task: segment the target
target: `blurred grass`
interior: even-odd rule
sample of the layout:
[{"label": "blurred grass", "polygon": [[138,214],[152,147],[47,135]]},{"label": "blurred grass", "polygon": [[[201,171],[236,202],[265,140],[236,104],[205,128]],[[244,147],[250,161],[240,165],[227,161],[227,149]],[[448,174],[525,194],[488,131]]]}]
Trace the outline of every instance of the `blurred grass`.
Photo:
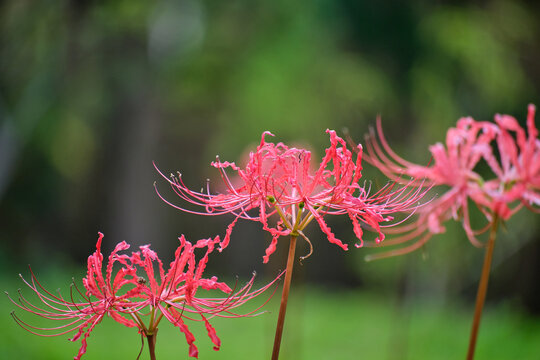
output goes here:
[{"label": "blurred grass", "polygon": [[[309,287],[295,287],[292,292],[282,348],[282,359],[457,359],[465,357],[473,306],[458,304],[445,304],[424,299],[407,299],[401,304],[396,302],[395,297],[357,291],[340,291]],[[195,335],[200,359],[266,359],[270,356],[280,295],[276,293],[266,308],[269,312],[254,318],[226,319],[215,318],[211,321],[222,341],[222,350],[215,352],[202,324],[192,322],[188,324]],[[477,359],[536,359],[540,354],[540,319],[528,317],[516,308],[503,303],[496,306],[488,306],[484,314],[477,350]],[[61,359],[75,356],[81,343],[70,343],[67,335],[51,338],[38,337],[27,333],[16,325],[9,314],[15,307],[4,295],[0,301],[3,311],[1,315],[0,346],[2,357],[8,359]],[[88,341],[88,352],[82,359],[135,359],[140,349],[140,338],[135,329],[124,328],[107,317],[94,331]],[[158,359],[187,359],[187,346],[182,333],[163,322],[158,335],[157,350]],[[70,271],[57,269],[40,276],[40,281],[50,289],[68,289]],[[11,279],[0,278],[0,287],[14,295],[20,286],[26,296],[30,294],[29,289],[24,289],[15,276]],[[31,322],[36,320],[18,310],[18,315]],[[146,347],[140,359],[148,359]]]}]

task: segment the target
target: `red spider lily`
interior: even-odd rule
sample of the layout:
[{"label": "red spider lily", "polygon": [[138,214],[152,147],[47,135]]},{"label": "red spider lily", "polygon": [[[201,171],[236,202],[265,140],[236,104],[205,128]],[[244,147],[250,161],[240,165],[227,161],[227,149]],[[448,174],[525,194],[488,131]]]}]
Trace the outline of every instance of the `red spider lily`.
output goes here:
[{"label": "red spider lily", "polygon": [[[514,117],[507,115],[495,115],[495,121],[499,125],[498,144],[502,166],[495,162],[491,167],[499,179],[486,183],[486,187],[497,201],[497,205],[502,207],[511,202],[517,200],[523,205],[535,212],[539,212],[540,198],[540,142],[534,120],[535,112],[535,106],[531,104],[528,106],[527,127],[528,136]],[[515,132],[515,139],[510,133]]]},{"label": "red spider lily", "polygon": [[[138,328],[140,333],[153,341],[149,340],[151,359],[155,358],[154,350],[155,338],[160,321],[164,317],[183,332],[189,347],[189,356],[198,357],[198,350],[194,343],[195,338],[184,321],[186,319],[204,322],[209,336],[214,344],[214,350],[219,350],[221,344],[220,340],[208,319],[215,316],[224,317],[236,317],[253,316],[260,308],[245,314],[235,314],[232,310],[259,295],[269,288],[277,279],[257,290],[252,291],[255,274],[244,287],[235,291],[215,277],[207,278],[202,277],[208,258],[219,238],[200,240],[194,245],[180,237],[180,244],[175,253],[175,257],[166,274],[161,261],[148,245],[140,247],[140,251],[127,255],[118,253],[130,247],[126,242],[120,242],[109,256],[104,278],[103,273],[103,256],[101,252],[102,235],[100,232],[95,253],[88,258],[88,275],[83,279],[84,293],[73,283],[68,297],[63,297],[60,293],[54,294],[44,288],[31,270],[31,282],[23,280],[37,296],[42,305],[36,306],[19,292],[19,302],[9,299],[21,309],[46,319],[62,321],[61,325],[48,328],[35,327],[25,322],[13,312],[12,316],[19,325],[31,333],[42,336],[56,336],[76,332],[70,340],[75,341],[82,337],[80,349],[75,359],[80,359],[86,351],[88,337],[95,327],[107,315],[124,326]],[[224,298],[206,298],[195,296],[199,288],[206,290],[218,290],[228,295]],[[197,262],[195,256],[195,249],[206,249],[205,255]],[[113,268],[116,262],[121,266],[113,278]],[[158,275],[154,271],[154,263],[157,263]],[[145,323],[144,319],[149,317],[149,321]]]},{"label": "red spider lily", "polygon": [[[462,218],[464,229],[470,241],[476,246],[483,246],[476,236],[488,230],[494,216],[506,220],[519,209],[521,205],[511,208],[511,203],[516,200],[529,207],[540,204],[540,197],[538,191],[540,187],[540,144],[537,138],[538,133],[534,124],[534,106],[530,104],[527,122],[529,136],[525,137],[525,132],[519,125],[515,118],[507,115],[495,115],[496,123],[477,121],[469,117],[459,119],[456,126],[448,130],[446,138],[446,148],[442,143],[438,143],[430,147],[433,165],[423,166],[404,160],[391,149],[383,134],[380,117],[377,121],[377,136],[373,130],[366,138],[367,148],[365,160],[380,169],[385,175],[399,182],[403,175],[426,179],[421,183],[417,181],[411,184],[420,187],[445,185],[450,187],[440,197],[418,210],[418,218],[415,222],[389,230],[402,236],[386,241],[384,245],[397,245],[419,238],[415,243],[400,249],[368,257],[372,259],[408,253],[422,246],[435,234],[445,231],[443,223],[451,218]],[[488,220],[487,226],[477,231],[472,229],[469,217],[469,201],[472,201]],[[486,181],[475,170],[481,160],[485,161],[494,174],[494,178]],[[500,154],[498,160],[494,153],[493,143],[496,143]],[[515,139],[508,131],[516,132]]]},{"label": "red spider lily", "polygon": [[[310,151],[304,149],[290,148],[282,143],[275,144],[266,141],[266,136],[275,136],[267,131],[262,134],[261,141],[255,152],[251,152],[246,166],[242,169],[232,162],[221,162],[218,157],[211,165],[218,169],[226,186],[226,192],[219,194],[211,194],[208,185],[206,191],[197,192],[190,189],[185,185],[180,174],[176,177],[172,175],[170,179],[160,172],[180,198],[191,204],[203,207],[203,211],[192,210],[165,200],[158,190],[158,195],[171,206],[186,212],[204,215],[234,214],[235,219],[229,226],[220,247],[220,251],[228,245],[233,227],[239,218],[261,222],[264,229],[272,234],[272,241],[266,250],[266,254],[263,258],[265,263],[276,249],[278,237],[288,235],[301,236],[312,246],[303,231],[312,220],[316,221],[328,240],[345,250],[349,247],[336,237],[324,219],[324,215],[348,215],[352,222],[354,233],[360,241],[356,246],[361,247],[363,233],[360,223],[367,224],[378,233],[377,242],[384,240],[381,223],[388,222],[394,219],[391,214],[398,212],[413,212],[418,206],[418,201],[426,192],[405,187],[397,189],[390,183],[372,195],[370,187],[366,188],[358,184],[361,174],[362,147],[358,144],[356,160],[352,151],[347,149],[346,142],[331,130],[326,130],[330,137],[330,146],[325,150],[325,155],[314,172]],[[237,174],[233,182],[226,172],[227,167]],[[278,220],[271,225],[268,218],[277,214]],[[259,210],[255,216],[250,210]],[[241,184],[236,187],[233,183]]]}]

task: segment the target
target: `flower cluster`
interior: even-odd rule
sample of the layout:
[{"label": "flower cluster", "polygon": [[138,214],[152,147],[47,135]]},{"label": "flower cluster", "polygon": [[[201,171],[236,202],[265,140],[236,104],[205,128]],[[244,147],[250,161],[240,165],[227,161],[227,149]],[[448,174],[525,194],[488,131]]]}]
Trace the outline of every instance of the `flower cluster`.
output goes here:
[{"label": "flower cluster", "polygon": [[[513,116],[495,114],[495,123],[484,121],[476,121],[469,117],[459,119],[455,128],[450,128],[447,133],[445,145],[438,143],[430,147],[433,165],[421,166],[405,160],[396,154],[390,147],[384,136],[380,120],[377,121],[377,134],[374,130],[366,137],[367,149],[365,160],[378,168],[387,176],[399,182],[404,174],[416,179],[425,178],[423,184],[417,181],[412,184],[419,187],[429,185],[435,186],[444,185],[450,188],[427,206],[418,210],[418,217],[415,222],[392,229],[392,232],[402,235],[388,241],[384,245],[397,245],[419,238],[416,242],[403,248],[369,257],[370,259],[402,254],[415,250],[428,241],[432,235],[446,231],[442,223],[452,218],[462,220],[464,229],[470,241],[477,246],[483,246],[476,236],[487,231],[495,218],[507,220],[524,205],[536,212],[540,203],[540,143],[534,121],[535,109],[534,105],[528,105],[527,133]],[[473,203],[484,215],[488,223],[484,228],[477,230],[471,228],[469,202]],[[483,161],[494,175],[486,181],[477,170],[478,164]]]},{"label": "flower cluster", "polygon": [[[81,340],[81,346],[75,359],[80,359],[87,349],[87,339],[95,327],[106,316],[127,327],[136,327],[143,336],[150,337],[156,334],[160,321],[164,318],[178,328],[184,334],[189,347],[189,356],[198,357],[198,350],[194,343],[195,338],[184,321],[185,319],[203,321],[209,336],[214,345],[214,350],[220,350],[220,340],[208,319],[215,316],[228,317],[250,316],[259,309],[247,314],[236,314],[232,310],[259,295],[270,287],[277,279],[257,290],[252,290],[254,275],[244,287],[235,291],[215,277],[204,278],[203,274],[208,260],[208,256],[220,241],[219,237],[200,240],[193,245],[182,236],[174,258],[166,272],[157,254],[146,245],[130,255],[119,253],[128,249],[129,245],[124,241],[118,244],[109,256],[104,275],[104,268],[101,246],[103,236],[100,232],[95,251],[88,259],[88,268],[86,277],[82,281],[84,290],[72,284],[68,297],[52,293],[44,288],[31,270],[31,281],[22,278],[43,305],[39,306],[32,303],[19,292],[19,302],[11,300],[18,307],[32,314],[51,320],[60,321],[62,325],[46,328],[35,327],[25,322],[13,312],[12,315],[16,322],[26,330],[37,335],[46,336],[55,336],[71,333],[75,333],[71,341]],[[197,296],[197,289],[210,290],[218,290],[228,295],[222,298],[206,298]],[[195,255],[197,248],[205,252],[204,256],[197,262]],[[116,272],[112,269],[121,266]]]},{"label": "flower cluster", "polygon": [[[271,234],[272,240],[263,258],[265,263],[276,249],[278,238],[285,235],[301,236],[311,245],[303,230],[314,219],[329,241],[345,250],[349,247],[336,237],[324,218],[328,215],[347,215],[351,221],[354,233],[359,240],[357,247],[362,246],[363,231],[362,223],[378,233],[377,242],[383,241],[382,224],[393,220],[392,214],[399,212],[412,212],[419,206],[418,201],[425,194],[424,190],[405,187],[396,188],[394,183],[390,183],[375,193],[371,193],[371,188],[359,185],[361,175],[362,146],[358,145],[356,158],[343,139],[336,135],[335,131],[326,130],[330,137],[330,145],[320,163],[316,166],[312,161],[311,152],[304,149],[290,148],[282,143],[273,143],[265,141],[267,136],[274,136],[269,132],[264,132],[257,150],[250,153],[248,163],[242,168],[231,162],[222,162],[218,159],[211,165],[219,170],[227,189],[224,193],[212,194],[208,185],[206,191],[193,191],[184,184],[181,174],[169,178],[160,172],[163,177],[168,180],[176,194],[186,202],[201,207],[205,210],[193,210],[166,200],[158,190],[158,195],[166,202],[174,207],[187,212],[206,215],[234,214],[235,218],[228,228],[220,248],[220,251],[228,245],[232,230],[238,219],[246,219],[260,222],[265,230]],[[226,168],[234,171],[237,175],[231,179],[226,172]],[[269,218],[274,215],[278,219],[271,223]]]}]

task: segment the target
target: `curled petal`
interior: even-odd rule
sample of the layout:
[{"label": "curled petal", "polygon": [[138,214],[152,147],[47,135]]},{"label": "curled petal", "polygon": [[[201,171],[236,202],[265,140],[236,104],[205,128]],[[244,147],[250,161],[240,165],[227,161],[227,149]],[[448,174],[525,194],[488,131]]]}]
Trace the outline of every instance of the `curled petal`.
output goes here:
[{"label": "curled petal", "polygon": [[270,245],[269,245],[265,251],[266,256],[263,256],[263,263],[268,263],[270,255],[274,253],[276,251],[277,247],[278,239],[279,235],[276,235],[272,237],[272,240]]},{"label": "curled petal", "polygon": [[222,243],[221,242],[219,250],[220,252],[227,247],[230,241],[231,234],[234,227],[238,219],[238,217],[234,219],[232,223],[228,225],[225,236]]}]

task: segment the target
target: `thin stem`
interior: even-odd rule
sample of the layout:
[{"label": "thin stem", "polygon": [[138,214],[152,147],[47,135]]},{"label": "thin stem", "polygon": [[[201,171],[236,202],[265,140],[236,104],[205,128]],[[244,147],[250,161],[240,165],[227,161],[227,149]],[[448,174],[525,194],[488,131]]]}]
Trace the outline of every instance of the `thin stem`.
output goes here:
[{"label": "thin stem", "polygon": [[275,204],[274,203],[274,207],[278,213],[278,214],[284,223],[287,227],[287,228],[292,229],[292,226],[283,212],[283,211],[279,205]]},{"label": "thin stem", "polygon": [[148,331],[143,321],[137,313],[131,313],[131,315],[134,320],[141,328],[145,333]]},{"label": "thin stem", "polygon": [[279,354],[283,330],[286,311],[293,269],[295,256],[295,252],[297,236],[291,235],[290,240],[290,244],[285,277],[282,295],[280,308],[279,312],[277,325],[272,356],[272,360],[276,360],[279,358]]},{"label": "thin stem", "polygon": [[496,215],[493,219],[486,249],[482,271],[477,293],[475,310],[471,332],[467,356],[467,360],[473,360],[474,355],[479,326],[487,291],[488,284],[493,253],[498,223],[499,222]]},{"label": "thin stem", "polygon": [[[299,229],[299,225],[301,216],[303,211],[303,207],[297,206],[298,210],[295,215],[294,227],[290,230],[294,231]],[[296,207],[293,207],[293,212],[295,208]]]},{"label": "thin stem", "polygon": [[[296,229],[303,230],[314,218],[313,214],[311,212],[303,218],[300,224]],[[315,211],[318,213],[323,209],[323,206],[322,205],[315,209]]]},{"label": "thin stem", "polygon": [[146,335],[148,343],[149,351],[151,360],[156,360],[155,352],[155,348],[157,333],[157,328],[152,334],[148,334]]},{"label": "thin stem", "polygon": [[150,305],[151,310],[151,314],[149,324],[149,329],[151,332],[154,327],[154,321],[156,308],[154,306]]}]

